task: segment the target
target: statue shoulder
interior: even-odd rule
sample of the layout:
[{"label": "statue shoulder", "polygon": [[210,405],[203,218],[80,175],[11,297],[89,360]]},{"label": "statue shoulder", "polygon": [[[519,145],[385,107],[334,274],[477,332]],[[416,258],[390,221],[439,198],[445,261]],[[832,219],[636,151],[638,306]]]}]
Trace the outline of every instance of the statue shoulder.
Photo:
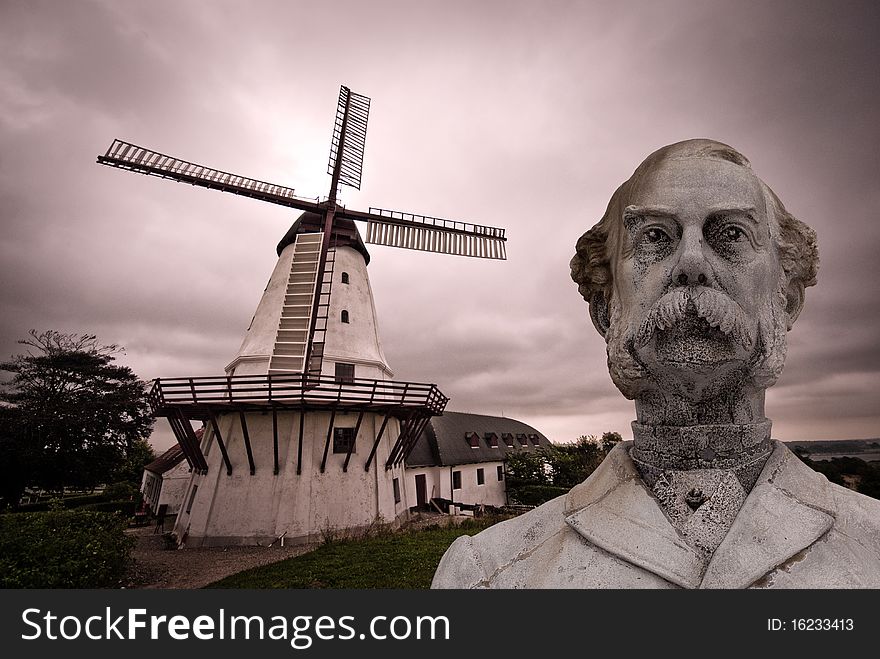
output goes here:
[{"label": "statue shoulder", "polygon": [[496,524],[473,536],[463,535],[456,539],[449,547],[439,563],[432,582],[431,588],[482,588],[491,587],[492,575],[514,563],[518,557],[533,550],[565,525],[564,514],[566,494],[552,500],[522,515]]},{"label": "statue shoulder", "polygon": [[836,484],[829,482],[828,490],[833,500],[835,508],[836,525],[842,525],[851,532],[857,529],[866,532],[875,542],[880,550],[880,500],[865,495]]}]

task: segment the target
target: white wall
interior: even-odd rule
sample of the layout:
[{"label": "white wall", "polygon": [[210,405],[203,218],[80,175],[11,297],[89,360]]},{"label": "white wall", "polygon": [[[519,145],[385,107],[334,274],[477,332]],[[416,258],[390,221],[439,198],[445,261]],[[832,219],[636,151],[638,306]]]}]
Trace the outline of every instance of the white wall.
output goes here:
[{"label": "white wall", "polygon": [[159,505],[168,504],[167,514],[177,514],[181,507],[184,495],[187,489],[192,476],[187,461],[183,460],[162,475],[162,480],[161,491],[157,507],[151,510],[157,511]]},{"label": "white wall", "polygon": [[[232,544],[264,542],[287,532],[286,540],[316,540],[329,531],[365,527],[375,523],[392,523],[408,516],[409,503],[405,489],[401,487],[401,503],[394,504],[392,478],[404,479],[401,467],[386,471],[384,464],[399,433],[399,423],[390,419],[368,473],[363,468],[384,417],[365,413],[347,472],[341,471],[346,454],[333,454],[331,437],[325,472],[320,471],[330,414],[326,412],[307,413],[305,417],[302,474],[296,474],[299,421],[298,412],[278,412],[279,474],[273,474],[272,414],[255,412],[245,415],[256,468],[254,476],[250,474],[238,413],[219,416],[220,430],[233,466],[233,474],[229,476],[209,426],[203,444],[209,468],[207,475],[193,477],[175,526],[179,538],[188,530],[187,545]],[[358,414],[337,415],[334,427],[354,427]],[[194,486],[198,486],[190,515],[185,511]]]},{"label": "white wall", "polygon": [[239,350],[233,359],[226,367],[227,374],[233,369],[236,375],[267,374],[269,361],[273,352],[294,253],[294,244],[290,244],[282,251],[258,304],[252,320],[246,332]]},{"label": "white wall", "polygon": [[[502,506],[506,504],[506,480],[499,481],[497,477],[497,467],[503,466],[503,462],[489,462],[485,463],[460,465],[455,467],[424,467],[407,469],[406,480],[413,506],[416,500],[415,477],[421,474],[426,475],[426,489],[428,498],[435,497],[453,500],[458,503]],[[452,490],[452,472],[461,471],[461,488]],[[477,471],[481,467],[484,471],[484,485],[477,485]]]},{"label": "white wall", "polygon": [[[352,247],[338,247],[336,251],[328,317],[328,330],[325,342],[325,359],[322,370],[325,375],[333,375],[336,361],[355,364],[356,377],[380,379],[390,379],[393,375],[386,361],[382,348],[372,291],[363,255]],[[348,311],[349,323],[340,322],[342,309]],[[349,284],[343,284],[341,280],[343,271],[349,273]]]},{"label": "white wall", "polygon": [[151,511],[155,512],[158,508],[158,502],[161,491],[161,477],[153,472],[145,470],[143,475],[141,489],[145,501],[149,506]]}]

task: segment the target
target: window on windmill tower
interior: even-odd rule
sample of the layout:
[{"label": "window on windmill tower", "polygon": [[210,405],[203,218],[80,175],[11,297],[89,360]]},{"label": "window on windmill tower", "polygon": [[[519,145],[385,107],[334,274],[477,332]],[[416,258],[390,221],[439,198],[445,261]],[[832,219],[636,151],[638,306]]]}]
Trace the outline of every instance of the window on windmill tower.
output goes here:
[{"label": "window on windmill tower", "polygon": [[461,489],[461,471],[452,471],[452,485],[454,490]]},{"label": "window on windmill tower", "polygon": [[504,472],[503,467],[502,465],[498,465],[496,469],[497,469],[497,480],[499,481],[503,481],[504,479]]},{"label": "window on windmill tower", "polygon": [[354,450],[355,439],[354,428],[334,428],[333,449],[333,453],[347,453]]},{"label": "window on windmill tower", "polygon": [[349,317],[349,312],[346,310],[342,310],[341,313],[341,322],[344,323],[348,323],[350,322]]},{"label": "window on windmill tower", "polygon": [[489,432],[491,433],[485,433],[484,436],[487,445],[491,448],[498,448],[498,437],[496,433]]},{"label": "window on windmill tower", "polygon": [[484,468],[478,468],[476,472],[477,482],[478,485],[484,485],[485,483],[485,477]]},{"label": "window on windmill tower", "polygon": [[348,284],[350,283],[349,278],[349,273],[345,272],[341,272],[341,283],[344,284]]},{"label": "window on windmill tower", "polygon": [[528,444],[528,440],[525,434],[517,434],[516,437],[519,443],[523,446],[527,446]]},{"label": "window on windmill tower", "polygon": [[393,478],[393,485],[394,503],[400,503],[401,499],[399,482],[399,478]]},{"label": "window on windmill tower", "polygon": [[471,448],[479,448],[479,438],[476,432],[468,432],[465,434],[465,438]]},{"label": "window on windmill tower", "polygon": [[509,433],[502,433],[502,439],[507,447],[513,448],[514,442],[513,434]]},{"label": "window on windmill tower", "polygon": [[348,363],[341,363],[337,362],[335,365],[335,382],[340,383],[353,383],[355,378],[355,365]]}]

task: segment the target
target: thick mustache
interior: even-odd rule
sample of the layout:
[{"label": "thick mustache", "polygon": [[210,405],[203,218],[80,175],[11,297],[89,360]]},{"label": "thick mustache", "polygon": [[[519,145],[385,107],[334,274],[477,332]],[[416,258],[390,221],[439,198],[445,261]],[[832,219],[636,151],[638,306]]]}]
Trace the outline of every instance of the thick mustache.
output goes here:
[{"label": "thick mustache", "polygon": [[730,336],[746,350],[751,349],[754,343],[754,336],[749,318],[741,307],[733,300],[723,293],[714,289],[703,287],[687,287],[673,290],[658,300],[648,312],[635,337],[635,342],[638,347],[643,347],[648,344],[656,331],[670,329],[685,319],[689,313],[695,313],[697,317],[704,319],[710,326],[716,328],[724,334]]}]

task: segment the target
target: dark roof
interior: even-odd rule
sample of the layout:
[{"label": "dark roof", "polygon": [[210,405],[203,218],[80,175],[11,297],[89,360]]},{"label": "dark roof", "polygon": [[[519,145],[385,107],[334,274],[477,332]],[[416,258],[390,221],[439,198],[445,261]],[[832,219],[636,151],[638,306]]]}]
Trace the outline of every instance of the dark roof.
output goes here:
[{"label": "dark roof", "polygon": [[[406,460],[407,467],[435,466],[451,466],[471,463],[501,461],[509,453],[519,451],[534,451],[540,446],[549,446],[550,442],[544,435],[529,425],[511,418],[454,412],[446,412],[441,416],[433,417],[422,433]],[[497,437],[497,447],[491,448],[485,437],[493,432]],[[477,448],[472,448],[468,440],[469,433],[475,433],[478,437]],[[507,434],[512,435],[514,446],[509,448],[502,437]],[[517,436],[525,436],[528,444],[522,445]],[[537,447],[534,443],[533,438],[539,442]]]},{"label": "dark roof", "polygon": [[[367,265],[369,264],[370,256],[355,224],[352,220],[334,217],[333,244],[337,246],[350,246],[362,254]],[[293,243],[299,233],[315,233],[323,230],[323,219],[321,215],[311,212],[304,212],[292,225],[277,246],[276,250],[279,257],[285,247]]]},{"label": "dark roof", "polygon": [[184,455],[180,446],[176,444],[169,449],[156,459],[144,467],[145,470],[161,475],[173,468],[184,459]]},{"label": "dark roof", "polygon": [[[160,475],[165,473],[183,461],[185,456],[179,444],[175,444],[156,459],[144,467],[144,469]],[[199,428],[193,432],[197,440],[200,442],[204,434],[204,428]]]}]

